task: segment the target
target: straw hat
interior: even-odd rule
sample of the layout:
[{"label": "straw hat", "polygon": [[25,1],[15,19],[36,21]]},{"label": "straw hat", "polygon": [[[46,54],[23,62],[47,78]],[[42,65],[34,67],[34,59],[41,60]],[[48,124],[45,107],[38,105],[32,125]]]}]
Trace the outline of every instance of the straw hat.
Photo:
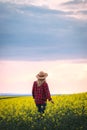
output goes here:
[{"label": "straw hat", "polygon": [[48,74],[42,71],[41,71],[36,75],[37,79],[45,79],[48,75]]}]

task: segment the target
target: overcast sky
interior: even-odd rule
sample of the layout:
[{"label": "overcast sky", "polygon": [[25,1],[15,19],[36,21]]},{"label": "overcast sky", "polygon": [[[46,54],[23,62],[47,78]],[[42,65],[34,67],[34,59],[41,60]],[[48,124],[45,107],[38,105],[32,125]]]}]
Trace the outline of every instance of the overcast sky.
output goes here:
[{"label": "overcast sky", "polygon": [[21,60],[43,60],[72,59],[76,59],[87,58],[87,1],[83,0],[63,0],[59,1],[55,0],[56,1],[50,0],[36,0],[30,1],[32,0],[0,0],[0,59]]},{"label": "overcast sky", "polygon": [[[59,72],[59,75],[63,81],[64,79],[65,81],[64,76],[67,75],[67,71],[69,72],[66,81],[68,81],[64,84],[59,84],[60,81],[57,81],[57,77],[53,78],[56,82],[55,85],[64,87],[65,86],[63,85],[68,86],[67,90],[65,87],[64,91],[61,90],[60,93],[73,93],[72,88],[68,82],[74,82],[73,87],[79,90],[75,87],[80,85],[81,85],[81,92],[83,87],[85,88],[84,91],[86,91],[87,89],[87,77],[86,79],[87,73],[87,18],[87,1],[85,0],[59,0],[61,1],[55,0],[4,0],[0,0],[0,71],[1,69],[0,77],[2,77],[1,81],[0,82],[0,87],[4,89],[0,92],[10,92],[14,93],[18,92],[20,93],[24,92],[25,93],[29,93],[24,91],[25,82],[27,87],[34,81],[32,80],[34,80],[31,75],[35,76],[34,74],[39,72],[42,69],[44,69],[54,77],[57,70]],[[18,84],[17,78],[13,83],[12,81],[14,80],[10,80],[11,76],[8,72],[9,69],[10,73],[14,73],[15,69],[15,74],[14,78],[18,75],[19,63],[21,67],[21,73],[24,74],[24,69],[27,73],[23,76],[27,78],[24,82],[23,90],[19,89],[19,91],[15,89],[16,90],[11,90],[12,85],[14,86]],[[82,74],[82,84],[80,84],[80,78],[78,81],[78,78],[73,80],[69,79],[70,75],[74,75],[72,79],[75,78],[74,73],[76,72],[78,76],[77,77]],[[54,89],[56,90],[51,89],[51,92],[54,93],[59,92],[59,89]],[[19,86],[23,85],[23,78],[21,78],[20,81]],[[36,65],[37,62],[38,69],[36,66],[36,73],[33,69]],[[63,66],[63,70],[66,70],[66,72],[61,70],[59,66]],[[74,68],[75,64],[79,70]],[[50,81],[49,79],[50,85],[52,82],[49,76]],[[70,72],[71,68],[72,68],[73,72]],[[68,64],[69,68],[68,70],[68,68],[66,64]],[[80,71],[80,69],[82,63],[82,68]],[[4,80],[4,75],[8,76],[7,77],[6,76]],[[29,92],[31,93],[31,86]],[[44,66],[41,66],[43,62]],[[77,85],[77,80],[79,84],[79,85]],[[53,69],[52,68],[57,68],[58,69]],[[53,65],[52,67],[50,68],[51,65]],[[14,67],[14,63],[15,61],[15,65]],[[32,62],[32,66],[31,68],[31,64]],[[9,68],[14,68],[14,70],[13,69]],[[66,89],[67,91],[65,92]],[[78,92],[80,91],[75,91]]]}]

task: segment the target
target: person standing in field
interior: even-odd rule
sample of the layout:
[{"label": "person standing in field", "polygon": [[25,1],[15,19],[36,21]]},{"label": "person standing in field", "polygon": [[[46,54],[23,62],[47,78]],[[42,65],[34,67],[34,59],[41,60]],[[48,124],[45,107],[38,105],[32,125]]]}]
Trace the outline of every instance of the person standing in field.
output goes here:
[{"label": "person standing in field", "polygon": [[38,112],[43,113],[44,113],[44,112],[46,108],[47,100],[51,102],[52,103],[54,103],[52,100],[49,89],[48,85],[46,81],[46,76],[47,78],[48,74],[42,71],[41,71],[36,75],[37,81],[34,81],[32,89],[32,95],[35,101],[35,103],[38,109]]}]

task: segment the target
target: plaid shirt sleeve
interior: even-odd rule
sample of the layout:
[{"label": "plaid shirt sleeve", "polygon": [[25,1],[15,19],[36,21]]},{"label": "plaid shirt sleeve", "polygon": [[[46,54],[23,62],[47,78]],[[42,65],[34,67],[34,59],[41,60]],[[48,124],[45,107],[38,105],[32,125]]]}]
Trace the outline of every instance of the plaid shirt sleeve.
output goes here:
[{"label": "plaid shirt sleeve", "polygon": [[36,83],[35,81],[33,84],[32,90],[32,94],[33,98],[35,98],[35,94],[34,94]]},{"label": "plaid shirt sleeve", "polygon": [[44,90],[46,98],[47,99],[50,101],[51,100],[52,100],[49,89],[48,85],[45,81],[44,88]]}]

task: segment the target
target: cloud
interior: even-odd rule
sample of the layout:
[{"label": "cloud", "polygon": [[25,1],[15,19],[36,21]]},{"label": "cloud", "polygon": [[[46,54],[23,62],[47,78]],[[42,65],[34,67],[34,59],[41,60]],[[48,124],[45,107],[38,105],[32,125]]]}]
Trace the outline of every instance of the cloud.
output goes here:
[{"label": "cloud", "polygon": [[[62,7],[61,9],[60,6],[66,7],[69,3],[61,4],[61,2],[53,1],[49,2],[43,1],[35,1],[31,2],[33,1],[6,1],[6,0],[0,3],[0,54],[0,58],[3,59],[22,59],[20,60],[29,59],[37,59],[41,60],[50,59],[62,59],[60,58],[70,59],[77,58],[75,59],[82,58],[87,58],[87,47],[86,43],[87,39],[87,21],[79,20],[74,19],[69,17],[66,17],[66,15],[72,16],[73,12],[73,10],[71,11],[70,9],[66,11]],[[86,14],[86,12],[82,11],[78,12],[78,13]],[[53,2],[55,8],[51,7]],[[47,3],[47,6],[43,5]],[[55,7],[56,5],[60,8]],[[62,0],[62,3],[64,3],[64,1]],[[28,2],[27,6],[26,4]]]},{"label": "cloud", "polygon": [[[87,1],[85,0],[73,0],[71,1],[70,1],[63,3],[62,4],[64,8],[64,9],[69,10],[71,10],[73,12],[71,16],[72,17],[82,20],[80,19],[85,20],[87,20],[87,15],[85,13],[87,10]],[[78,7],[78,8],[77,9],[77,7]]]},{"label": "cloud", "polygon": [[62,4],[69,5],[77,5],[82,4],[86,4],[87,2],[86,0],[70,0],[65,2]]},{"label": "cloud", "polygon": [[[56,5],[61,3],[62,1],[62,4],[65,0],[58,1],[56,0],[55,1],[51,0],[50,1],[48,0],[32,0],[34,1],[30,0],[24,0],[26,1],[22,0],[18,0],[20,1],[14,0],[0,0],[2,2],[7,2],[12,3],[19,4],[32,5],[30,4],[36,5],[40,5],[38,6],[42,5],[46,6],[44,5],[55,5],[56,7]],[[68,1],[70,0],[66,0],[66,2]]]},{"label": "cloud", "polygon": [[85,48],[83,44],[83,46],[79,45],[72,45],[72,46],[68,44],[67,45],[65,44],[66,45],[60,44],[55,44],[55,47],[54,45],[50,43],[51,44],[46,45],[46,43],[44,44],[39,45],[41,44],[37,45],[39,46],[33,44],[32,46],[27,45],[29,44],[23,45],[12,45],[8,46],[8,44],[6,47],[6,45],[1,48],[0,55],[0,59],[15,60],[32,60],[34,61],[39,60],[43,61],[48,60],[66,59],[66,60],[69,59],[79,59],[81,58],[86,59],[87,57],[86,48]]},{"label": "cloud", "polygon": [[[84,0],[82,0],[78,1],[80,0],[76,0],[70,1],[71,0],[66,0],[66,3],[65,0],[60,0],[62,1],[54,0],[56,1],[50,0],[51,1],[47,0],[46,1],[44,0],[32,0],[34,1],[28,0],[23,1],[25,0],[18,0],[20,1],[14,0],[0,0],[0,1],[4,3],[9,2],[7,3],[15,4],[19,6],[31,6],[38,7],[51,10],[53,11],[49,11],[49,12],[58,14],[62,12],[64,15],[64,16],[69,17],[76,18],[74,19],[86,20],[87,18],[83,13],[77,13],[82,10],[86,10],[87,12],[87,2]],[[43,12],[45,13],[44,9]],[[78,9],[77,7],[78,5]],[[23,13],[22,11],[21,13]],[[37,10],[36,11],[37,13]]]}]

